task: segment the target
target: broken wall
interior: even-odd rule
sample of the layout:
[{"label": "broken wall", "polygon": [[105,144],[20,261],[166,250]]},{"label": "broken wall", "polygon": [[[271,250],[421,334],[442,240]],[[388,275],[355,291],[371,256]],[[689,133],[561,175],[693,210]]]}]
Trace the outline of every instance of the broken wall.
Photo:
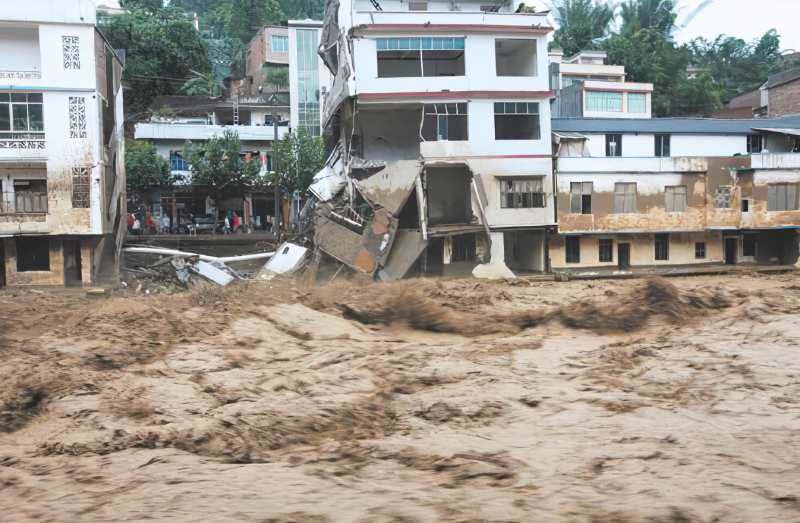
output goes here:
[{"label": "broken wall", "polygon": [[351,147],[354,155],[362,158],[367,161],[382,161],[415,160],[420,157],[420,126],[422,115],[422,108],[368,110],[361,104],[355,118],[354,141],[360,141],[362,151],[358,151]]}]

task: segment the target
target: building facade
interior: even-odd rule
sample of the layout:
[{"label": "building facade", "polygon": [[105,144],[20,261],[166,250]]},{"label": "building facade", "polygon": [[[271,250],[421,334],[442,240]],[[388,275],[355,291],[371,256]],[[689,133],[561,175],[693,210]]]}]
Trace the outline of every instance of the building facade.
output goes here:
[{"label": "building facade", "polygon": [[322,131],[322,123],[320,118],[323,98],[330,88],[331,76],[318,54],[318,50],[322,28],[322,22],[309,20],[288,22],[289,84],[290,99],[291,129],[298,129],[302,127],[308,130],[312,136],[320,136]]},{"label": "building facade", "polygon": [[121,78],[123,67],[121,60],[96,28],[95,5],[89,0],[66,2],[54,0],[33,0],[24,4],[7,3],[0,12],[0,240],[0,285],[74,285],[117,282],[116,261],[125,224],[120,225],[125,199],[124,143]]},{"label": "building facade", "polygon": [[277,72],[285,72],[288,80],[289,54],[288,27],[268,25],[261,28],[248,45],[246,64],[247,75],[250,80],[250,90],[249,95],[254,96],[266,93],[287,93],[289,88],[288,82],[284,85],[275,85],[268,82],[268,76],[273,70]]},{"label": "building facade", "polygon": [[311,189],[318,199],[315,242],[323,251],[386,282],[412,274],[459,275],[463,274],[508,275],[510,270],[547,271],[546,240],[548,229],[555,226],[554,193],[550,139],[550,95],[547,55],[547,34],[551,31],[545,14],[515,13],[517,2],[489,10],[476,1],[411,3],[386,0],[377,5],[365,0],[327,2],[319,54],[335,79],[324,101],[322,114],[323,136],[332,155]]}]

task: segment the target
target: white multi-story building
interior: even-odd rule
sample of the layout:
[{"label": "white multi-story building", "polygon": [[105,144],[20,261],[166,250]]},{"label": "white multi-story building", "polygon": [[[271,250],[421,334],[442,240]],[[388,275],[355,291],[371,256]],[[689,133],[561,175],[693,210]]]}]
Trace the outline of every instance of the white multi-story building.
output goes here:
[{"label": "white multi-story building", "polygon": [[500,7],[469,0],[460,3],[346,0],[328,3],[320,42],[321,56],[335,77],[322,109],[323,136],[333,154],[311,190],[321,201],[317,209],[316,242],[323,251],[385,281],[411,274],[509,274],[509,269],[547,271],[546,250],[547,229],[555,225],[547,48],[547,13],[515,13],[518,1]]},{"label": "white multi-story building", "polygon": [[96,27],[95,4],[89,0],[31,0],[27,2],[4,2],[0,14],[0,217],[0,285],[105,283],[116,280],[116,260],[121,232],[126,226],[120,219],[125,207],[125,186],[122,93],[120,81],[124,65]]},{"label": "white multi-story building", "polygon": [[320,136],[322,131],[321,113],[322,101],[331,84],[331,76],[318,53],[318,49],[322,27],[322,22],[309,20],[303,21],[288,21],[289,82],[290,100],[291,128],[296,129],[303,127],[307,129],[312,136]]}]

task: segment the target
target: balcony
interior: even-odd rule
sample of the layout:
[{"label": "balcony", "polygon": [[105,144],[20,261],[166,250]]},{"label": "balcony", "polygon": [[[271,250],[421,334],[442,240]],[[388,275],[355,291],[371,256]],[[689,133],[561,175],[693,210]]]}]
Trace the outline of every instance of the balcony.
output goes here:
[{"label": "balcony", "polygon": [[753,154],[751,158],[751,165],[753,169],[800,169],[800,153],[784,153],[780,154],[776,153],[774,154]]},{"label": "balcony", "polygon": [[0,80],[42,80],[42,72],[36,70],[20,71],[4,70],[0,70]]},{"label": "balcony", "polygon": [[[135,127],[135,139],[165,140],[188,140],[205,141],[216,135],[222,135],[225,130],[231,130],[237,133],[241,141],[272,141],[275,133],[273,125],[265,126],[232,126],[210,125],[153,123],[137,123]],[[288,131],[288,127],[278,125],[278,138],[282,139]]]}]

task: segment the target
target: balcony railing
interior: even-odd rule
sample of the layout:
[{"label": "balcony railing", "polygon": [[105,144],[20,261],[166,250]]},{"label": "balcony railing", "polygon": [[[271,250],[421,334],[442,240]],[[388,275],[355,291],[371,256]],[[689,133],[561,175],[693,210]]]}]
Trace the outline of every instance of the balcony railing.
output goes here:
[{"label": "balcony railing", "polygon": [[42,80],[42,75],[41,71],[18,71],[0,70],[0,79],[9,79],[32,80]]},{"label": "balcony railing", "polygon": [[29,149],[45,149],[45,134],[42,132],[0,132],[0,148]]}]

